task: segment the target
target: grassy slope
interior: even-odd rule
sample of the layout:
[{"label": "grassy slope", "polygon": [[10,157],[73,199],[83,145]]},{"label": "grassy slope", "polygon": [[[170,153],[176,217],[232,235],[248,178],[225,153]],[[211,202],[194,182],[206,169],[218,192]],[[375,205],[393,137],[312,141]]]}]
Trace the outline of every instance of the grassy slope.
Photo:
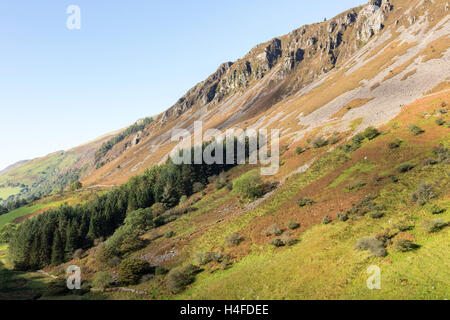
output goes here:
[{"label": "grassy slope", "polygon": [[[237,200],[235,194],[225,189],[214,191],[210,188],[202,199],[193,205],[199,209],[157,230],[160,235],[172,229],[178,234],[174,239],[158,238],[145,249],[132,255],[137,257],[150,252],[160,255],[173,248],[178,251],[177,257],[162,264],[170,268],[195,262],[195,254],[199,251],[213,250],[231,254],[233,263],[226,271],[214,264],[208,265],[187,290],[178,296],[171,295],[164,289],[165,277],[159,276],[136,287],[149,293],[148,297],[122,293],[103,294],[101,298],[117,299],[351,299],[447,299],[450,293],[448,252],[450,248],[449,227],[435,234],[427,234],[422,227],[423,221],[435,218],[450,220],[450,207],[448,165],[420,166],[422,160],[433,155],[431,150],[440,143],[449,146],[450,134],[447,127],[435,125],[436,111],[450,97],[447,92],[434,97],[429,97],[407,107],[394,121],[382,128],[383,135],[372,141],[366,141],[360,149],[349,156],[336,149],[329,147],[318,150],[310,150],[299,156],[292,151],[285,154],[286,166],[300,166],[313,155],[319,159],[307,172],[292,176],[268,198],[255,208],[247,210]],[[369,252],[353,250],[358,238],[371,236],[395,229],[395,224],[405,221],[415,224],[414,230],[401,233],[394,239],[410,239],[421,246],[418,250],[401,254],[388,246],[388,256],[384,258],[372,258]],[[386,206],[385,217],[375,220],[368,216],[343,222],[335,221],[335,213],[348,209],[369,193],[380,195],[375,202]],[[284,227],[289,220],[301,223],[301,228],[292,234],[300,241],[292,247],[275,248],[269,244],[271,239],[261,235],[262,230],[274,222]],[[423,207],[410,203],[410,195],[422,181],[432,183],[439,197]],[[375,264],[381,268],[382,290],[372,291],[366,288],[367,268]],[[89,268],[89,278],[94,278],[96,272],[109,269],[97,261],[92,254],[83,260],[69,262]],[[237,230],[246,240],[237,248],[224,248],[224,237]],[[301,209],[294,202],[301,196],[307,196],[317,201],[313,207]],[[416,169],[404,174],[396,173],[395,166],[405,162],[415,163]],[[343,187],[361,178],[369,183],[359,190],[349,192]],[[427,132],[416,137],[406,128],[409,123],[419,124]],[[429,211],[432,204],[448,209],[445,214],[434,216]],[[391,150],[386,146],[397,137],[404,141],[399,149]],[[238,176],[247,169],[239,166],[229,173],[232,179]],[[319,224],[326,213],[334,220],[330,225]],[[388,174],[397,174],[400,182],[394,183],[388,178]],[[382,176],[380,183],[373,180],[373,176]],[[100,298],[91,294],[87,298]]]}]

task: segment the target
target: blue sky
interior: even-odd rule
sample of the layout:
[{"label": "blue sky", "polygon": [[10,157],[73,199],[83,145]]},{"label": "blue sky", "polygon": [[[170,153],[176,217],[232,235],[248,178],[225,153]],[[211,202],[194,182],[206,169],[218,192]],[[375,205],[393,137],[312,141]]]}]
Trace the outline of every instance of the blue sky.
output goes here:
[{"label": "blue sky", "polygon": [[[55,151],[67,149],[91,140],[103,134],[126,126],[143,117],[157,114],[169,107],[191,87],[213,73],[222,62],[237,60],[257,44],[287,33],[305,24],[322,21],[350,8],[363,4],[366,0],[318,0],[312,1],[290,0],[239,0],[219,1],[193,0],[163,1],[49,0],[43,1],[3,0],[0,4],[0,144],[1,151],[0,169],[19,160],[42,156]],[[66,26],[67,15],[66,10],[69,5],[78,5],[81,10],[81,30],[68,30]]]}]

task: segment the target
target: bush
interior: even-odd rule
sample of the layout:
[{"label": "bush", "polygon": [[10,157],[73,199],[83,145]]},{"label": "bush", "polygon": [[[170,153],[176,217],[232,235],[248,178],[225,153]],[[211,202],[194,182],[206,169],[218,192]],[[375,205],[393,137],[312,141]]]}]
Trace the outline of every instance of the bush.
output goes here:
[{"label": "bush", "polygon": [[393,183],[397,183],[399,180],[399,178],[395,175],[392,174],[388,176],[390,178]]},{"label": "bush", "polygon": [[122,261],[119,257],[115,256],[111,258],[107,263],[108,267],[113,268],[114,268],[120,265]]},{"label": "bush", "polygon": [[380,218],[384,217],[384,213],[380,211],[373,211],[375,212],[371,212],[369,215],[371,218],[376,219],[382,219]]},{"label": "bush", "polygon": [[312,147],[318,149],[324,147],[328,145],[328,142],[321,137],[316,137],[312,142]]},{"label": "bush", "polygon": [[225,244],[229,247],[238,246],[243,240],[243,238],[237,233],[232,233],[227,236],[225,240]]},{"label": "bush", "polygon": [[120,266],[119,275],[119,281],[124,284],[132,284],[130,285],[138,284],[142,276],[149,273],[152,269],[151,265],[147,262],[143,260],[133,259],[130,258],[123,261]]},{"label": "bush", "polygon": [[402,140],[398,139],[396,139],[394,140],[388,144],[388,147],[391,149],[396,149],[400,147],[402,143]]},{"label": "bush", "polygon": [[372,254],[373,255],[377,257],[384,257],[388,254],[385,248],[384,242],[375,238],[371,237],[372,238],[362,238],[358,240],[356,245],[355,248],[357,250],[369,250]]},{"label": "bush", "polygon": [[296,150],[296,154],[299,155],[303,153],[304,151],[305,150],[301,147],[297,147]]},{"label": "bush", "polygon": [[265,234],[267,236],[272,236],[272,235],[276,236],[280,236],[283,232],[278,226],[277,224],[273,224],[266,229]]},{"label": "bush", "polygon": [[297,204],[301,207],[310,206],[314,204],[314,201],[308,198],[300,198],[297,200]]},{"label": "bush", "polygon": [[84,251],[83,249],[78,249],[74,252],[73,257],[75,259],[81,259],[82,255],[83,255]]},{"label": "bush", "polygon": [[404,232],[412,230],[415,227],[414,224],[411,224],[406,222],[402,222],[398,224],[397,223],[396,227],[399,231]]},{"label": "bush", "polygon": [[179,204],[181,205],[187,202],[188,201],[188,197],[185,195],[184,195],[180,197]]},{"label": "bush", "polygon": [[295,230],[299,228],[300,226],[300,224],[292,221],[288,223],[287,227],[292,230]]},{"label": "bush", "polygon": [[441,164],[442,162],[447,163],[450,158],[450,150],[442,145],[433,149],[433,153],[438,157],[438,160]]},{"label": "bush", "polygon": [[337,213],[337,218],[339,221],[344,222],[348,221],[349,217],[348,218],[348,214],[341,213]]},{"label": "bush", "polygon": [[430,208],[430,212],[434,215],[442,214],[446,212],[447,210],[444,208],[439,207],[438,205],[434,205]]},{"label": "bush", "polygon": [[364,132],[364,136],[370,140],[372,140],[379,136],[380,134],[380,132],[376,129],[372,127],[368,127]]},{"label": "bush", "polygon": [[196,255],[196,259],[199,265],[203,266],[212,262],[216,262],[218,263],[222,262],[222,261],[224,257],[222,253],[218,252],[206,252],[198,251]]},{"label": "bush", "polygon": [[258,170],[253,170],[244,174],[240,177],[234,181],[233,187],[233,191],[235,192],[245,199],[254,200],[262,196],[263,194],[263,184],[258,172]]},{"label": "bush", "polygon": [[124,239],[119,248],[119,251],[122,256],[129,253],[135,252],[142,249],[146,247],[147,243],[147,241],[146,241],[141,238],[136,234],[128,236]]},{"label": "bush", "polygon": [[168,290],[174,294],[176,294],[182,292],[186,287],[187,286],[193,282],[194,280],[192,276],[178,269],[174,269],[169,272],[169,273],[167,277],[166,286]]},{"label": "bush", "polygon": [[401,252],[406,252],[418,249],[420,246],[416,244],[409,240],[402,239],[395,242],[395,250]]},{"label": "bush", "polygon": [[104,289],[109,288],[113,281],[112,278],[110,274],[106,272],[99,272],[95,278],[92,284],[93,287],[97,289]]},{"label": "bush", "polygon": [[421,164],[423,166],[432,166],[437,164],[438,163],[435,159],[431,158],[426,158],[428,159],[423,160]]},{"label": "bush", "polygon": [[285,244],[281,239],[275,238],[277,239],[272,240],[270,243],[276,247],[281,247],[285,246]]},{"label": "bush", "polygon": [[329,141],[329,144],[334,145],[339,142],[340,138],[339,136],[335,134],[335,135],[332,136]]},{"label": "bush", "polygon": [[202,183],[198,182],[195,182],[193,185],[193,192],[196,193],[201,192],[205,187]]},{"label": "bush", "polygon": [[417,202],[421,206],[425,205],[428,201],[433,199],[436,198],[436,195],[432,186],[432,185],[424,183],[421,183],[418,187],[416,192],[411,195],[411,199],[413,202]]},{"label": "bush", "polygon": [[294,239],[290,233],[286,233],[281,237],[281,241],[285,244],[283,245],[289,246],[291,246],[297,243],[296,239]]},{"label": "bush", "polygon": [[350,191],[354,190],[358,190],[362,188],[367,185],[367,182],[363,180],[358,180],[354,182],[347,186],[346,187],[347,190]]},{"label": "bush", "polygon": [[0,243],[9,243],[13,238],[13,237],[17,230],[17,225],[13,223],[6,223],[0,230]]},{"label": "bush", "polygon": [[415,166],[409,163],[405,163],[400,165],[396,167],[397,172],[401,173],[405,173],[409,171],[410,171],[415,168]]},{"label": "bush", "polygon": [[322,220],[322,224],[326,225],[331,223],[332,222],[329,216],[327,214]]},{"label": "bush", "polygon": [[359,133],[360,134],[356,134],[352,139],[353,144],[355,144],[360,145],[364,140],[365,139],[363,134]]},{"label": "bush", "polygon": [[171,230],[172,231],[168,231],[165,235],[166,238],[171,238],[175,236],[176,234],[175,232]]},{"label": "bush", "polygon": [[424,221],[423,226],[426,232],[433,233],[438,232],[448,225],[449,224],[442,219],[436,219],[432,220]]},{"label": "bush", "polygon": [[155,275],[165,275],[170,271],[165,268],[161,266],[157,266],[156,268],[155,266]]},{"label": "bush", "polygon": [[436,120],[436,124],[439,126],[443,126],[445,124],[445,120],[443,118],[439,118]]},{"label": "bush", "polygon": [[415,135],[419,135],[425,132],[425,131],[416,125],[412,124],[411,123],[408,127],[409,130]]},{"label": "bush", "polygon": [[163,214],[166,210],[166,208],[164,204],[160,203],[156,203],[152,205],[151,210],[152,211],[154,216],[157,217]]}]

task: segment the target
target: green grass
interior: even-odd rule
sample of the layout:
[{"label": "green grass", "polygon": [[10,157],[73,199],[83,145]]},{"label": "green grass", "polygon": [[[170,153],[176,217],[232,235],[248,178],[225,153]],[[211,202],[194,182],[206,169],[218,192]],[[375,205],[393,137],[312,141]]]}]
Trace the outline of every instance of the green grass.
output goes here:
[{"label": "green grass", "polygon": [[0,198],[4,200],[6,200],[9,196],[19,194],[22,188],[18,187],[13,188],[11,187],[7,187],[5,188],[0,188]]},{"label": "green grass", "polygon": [[54,203],[42,204],[37,204],[35,205],[22,207],[18,209],[9,212],[9,213],[2,215],[0,215],[0,228],[4,226],[5,224],[13,222],[16,219],[27,215],[42,209],[50,207],[56,207],[64,203],[62,202],[52,202]]},{"label": "green grass", "polygon": [[370,173],[375,167],[376,169],[376,165],[371,162],[367,160],[365,160],[360,162],[348,169],[329,185],[328,188],[334,188],[338,186],[342,183],[348,180],[353,174],[358,173]]}]

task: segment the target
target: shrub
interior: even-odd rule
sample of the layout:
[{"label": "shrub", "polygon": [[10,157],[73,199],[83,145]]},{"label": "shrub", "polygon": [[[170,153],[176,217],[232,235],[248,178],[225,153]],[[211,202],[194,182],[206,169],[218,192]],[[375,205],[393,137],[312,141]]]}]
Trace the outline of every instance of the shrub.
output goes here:
[{"label": "shrub", "polygon": [[436,120],[436,124],[439,126],[443,126],[445,124],[445,120],[443,118],[439,118]]},{"label": "shrub", "polygon": [[176,294],[182,292],[186,287],[187,286],[193,282],[194,280],[192,276],[178,269],[174,269],[169,272],[169,273],[167,277],[166,286],[168,290],[174,294]]},{"label": "shrub", "polygon": [[0,230],[0,243],[9,243],[13,238],[17,230],[17,225],[13,223],[6,223]]},{"label": "shrub", "polygon": [[153,213],[154,217],[155,215],[156,217],[161,215],[166,211],[166,207],[161,203],[156,203],[152,205],[151,209]]},{"label": "shrub", "polygon": [[322,224],[326,225],[331,223],[332,222],[329,216],[327,214],[322,220]]},{"label": "shrub", "polygon": [[412,124],[411,123],[408,127],[409,130],[415,135],[419,135],[425,132],[425,131],[416,125]]},{"label": "shrub", "polygon": [[119,248],[119,251],[121,255],[125,255],[125,254],[134,252],[142,249],[146,247],[147,243],[148,242],[144,240],[137,235],[139,234],[132,234],[124,239]]},{"label": "shrub", "polygon": [[206,252],[199,251],[196,255],[196,259],[199,265],[204,265],[214,262],[220,263],[223,259],[223,254],[219,252]]},{"label": "shrub", "polygon": [[280,240],[284,243],[284,245],[288,246],[292,246],[292,245],[296,244],[297,241],[294,239],[290,233],[284,233]]},{"label": "shrub", "polygon": [[332,136],[329,141],[329,144],[334,145],[339,142],[340,138],[339,136],[335,134],[335,135]]},{"label": "shrub", "polygon": [[437,164],[438,163],[435,159],[431,158],[426,158],[428,159],[423,160],[421,164],[423,166],[432,166]]},{"label": "shrub", "polygon": [[337,219],[340,221],[344,222],[348,221],[349,217],[348,218],[348,214],[341,213],[337,213]]},{"label": "shrub", "polygon": [[110,274],[106,272],[99,272],[96,276],[92,284],[93,287],[97,289],[104,289],[109,288],[113,281],[112,278]]},{"label": "shrub", "polygon": [[152,269],[150,264],[144,260],[132,259],[131,258],[123,261],[120,266],[119,275],[119,280],[121,283],[134,285],[138,283],[142,276],[149,273]]},{"label": "shrub", "polygon": [[412,230],[414,227],[414,225],[406,222],[402,222],[398,224],[397,223],[396,227],[399,231],[404,232]]},{"label": "shrub", "polygon": [[287,227],[292,230],[295,230],[299,228],[300,226],[301,225],[295,222],[292,221],[288,223]]},{"label": "shrub", "polygon": [[346,153],[350,153],[359,149],[361,145],[362,144],[356,143],[349,143],[351,144],[347,144],[339,146],[339,149]]},{"label": "shrub", "polygon": [[382,219],[380,218],[384,217],[384,213],[380,211],[373,211],[375,212],[371,212],[369,215],[371,218],[376,219]]},{"label": "shrub", "polygon": [[81,259],[82,255],[83,255],[84,251],[83,249],[78,249],[74,252],[73,257],[75,259]]},{"label": "shrub", "polygon": [[367,182],[363,180],[358,180],[354,182],[347,186],[346,187],[347,190],[350,191],[354,190],[358,190],[362,188],[367,185]]},{"label": "shrub", "polygon": [[262,196],[263,194],[263,184],[258,172],[258,170],[253,170],[246,173],[234,181],[233,188],[234,192],[235,192],[245,199],[254,200]]},{"label": "shrub", "polygon": [[285,246],[285,244],[281,239],[275,238],[277,239],[272,240],[270,243],[276,247],[281,247]]},{"label": "shrub", "polygon": [[301,147],[297,147],[296,150],[296,154],[299,155],[303,153],[304,151],[305,150]]},{"label": "shrub", "polygon": [[115,256],[113,257],[109,260],[107,264],[109,268],[114,268],[120,265],[121,261],[122,261],[119,257]]},{"label": "shrub", "polygon": [[324,147],[328,145],[328,142],[321,137],[316,137],[312,142],[312,147],[318,149]]},{"label": "shrub", "polygon": [[441,230],[449,224],[442,219],[436,219],[432,220],[424,221],[423,226],[426,232],[433,233],[437,232]]},{"label": "shrub", "polygon": [[438,157],[438,161],[441,162],[447,162],[450,158],[450,150],[442,145],[433,149],[433,153]]},{"label": "shrub", "polygon": [[384,257],[388,254],[385,248],[384,242],[375,238],[371,237],[372,238],[362,238],[358,240],[356,245],[355,248],[357,250],[369,250],[372,254],[373,255],[377,257]]},{"label": "shrub", "polygon": [[393,183],[397,183],[399,180],[399,178],[395,175],[391,175],[393,174],[389,175],[389,177]]},{"label": "shrub", "polygon": [[171,230],[172,231],[168,231],[165,235],[166,238],[171,238],[175,236],[176,234],[175,232]]},{"label": "shrub", "polygon": [[405,163],[400,165],[396,167],[397,172],[401,173],[405,173],[409,171],[410,171],[415,168],[415,166],[409,163]]},{"label": "shrub", "polygon": [[200,192],[206,187],[200,182],[195,182],[193,185],[193,192],[196,193]]},{"label": "shrub", "polygon": [[227,236],[225,240],[225,244],[229,247],[238,246],[243,240],[243,238],[237,233],[232,233]]},{"label": "shrub", "polygon": [[188,197],[185,195],[184,195],[180,197],[179,204],[183,204],[187,202],[188,201]]},{"label": "shrub", "polygon": [[156,268],[155,266],[155,275],[165,275],[170,271],[165,268],[161,266],[157,266]]},{"label": "shrub", "polygon": [[233,183],[232,182],[228,182],[226,187],[227,187],[228,190],[231,191],[233,190]]},{"label": "shrub", "polygon": [[191,264],[187,265],[182,271],[189,276],[194,276],[201,272],[202,270],[201,268],[195,265]]},{"label": "shrub", "polygon": [[356,144],[360,145],[364,140],[364,135],[360,133],[356,134],[352,139],[352,141],[355,145]]},{"label": "shrub", "polygon": [[297,204],[301,207],[310,206],[314,204],[314,201],[308,198],[300,198],[297,200]]},{"label": "shrub", "polygon": [[411,195],[411,199],[413,202],[417,202],[421,206],[425,205],[428,201],[433,199],[436,198],[436,195],[432,186],[432,185],[424,183],[421,183],[418,187],[416,192]]},{"label": "shrub", "polygon": [[364,132],[364,136],[370,140],[372,140],[379,136],[380,134],[380,132],[376,129],[372,127],[368,127]]},{"label": "shrub", "polygon": [[391,149],[395,149],[400,147],[402,143],[402,140],[398,139],[394,139],[393,141],[388,144],[388,147]]},{"label": "shrub", "polygon": [[273,224],[267,228],[265,232],[266,236],[272,236],[272,235],[276,236],[280,236],[283,232],[278,226],[277,224]]},{"label": "shrub", "polygon": [[395,249],[400,252],[406,252],[418,249],[420,246],[416,244],[409,240],[402,239],[395,242]]},{"label": "shrub", "polygon": [[434,215],[442,214],[446,212],[447,210],[444,208],[439,207],[438,205],[434,205],[430,208],[430,212]]}]

